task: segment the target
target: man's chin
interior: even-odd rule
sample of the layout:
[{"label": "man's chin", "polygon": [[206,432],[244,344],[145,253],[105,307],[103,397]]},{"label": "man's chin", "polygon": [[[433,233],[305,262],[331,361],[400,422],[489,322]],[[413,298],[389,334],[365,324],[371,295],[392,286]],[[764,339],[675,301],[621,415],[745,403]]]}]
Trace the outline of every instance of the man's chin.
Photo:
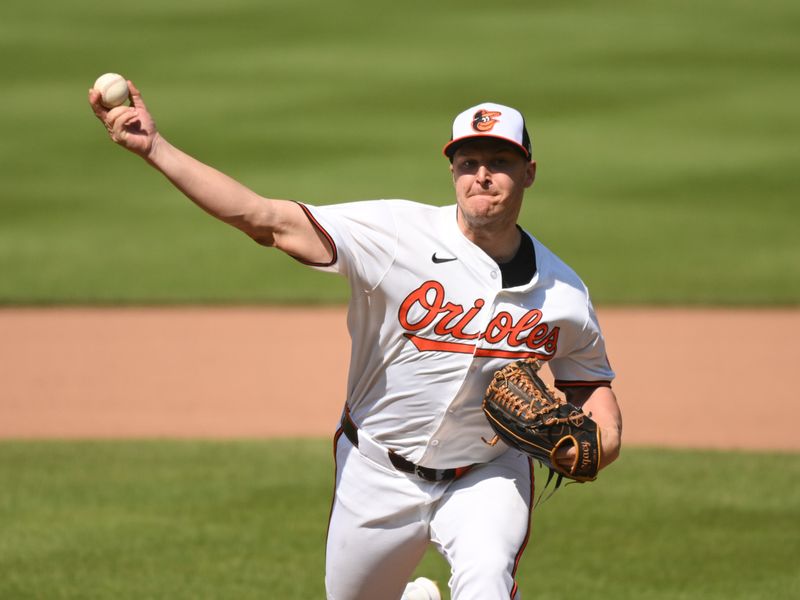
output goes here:
[{"label": "man's chin", "polygon": [[485,210],[472,210],[466,211],[462,209],[461,214],[462,220],[472,229],[484,227],[494,222],[495,218],[495,212],[489,208]]}]

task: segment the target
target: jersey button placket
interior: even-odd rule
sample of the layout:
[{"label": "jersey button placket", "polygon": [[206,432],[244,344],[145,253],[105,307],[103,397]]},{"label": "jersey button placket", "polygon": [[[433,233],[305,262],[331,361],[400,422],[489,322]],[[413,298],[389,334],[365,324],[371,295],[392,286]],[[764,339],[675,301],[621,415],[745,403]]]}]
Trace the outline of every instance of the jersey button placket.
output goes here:
[{"label": "jersey button placket", "polygon": [[[495,314],[503,292],[500,281],[496,281],[494,285],[495,289],[486,292],[487,301],[484,307],[485,313],[481,327],[481,334],[475,345],[473,353],[473,363],[470,367],[469,372],[472,375],[478,367],[475,363],[477,353],[482,348],[490,347],[485,340],[487,329],[493,320]],[[491,270],[490,275],[493,279],[497,279],[498,273],[496,270]],[[491,301],[487,300],[491,297]]]}]

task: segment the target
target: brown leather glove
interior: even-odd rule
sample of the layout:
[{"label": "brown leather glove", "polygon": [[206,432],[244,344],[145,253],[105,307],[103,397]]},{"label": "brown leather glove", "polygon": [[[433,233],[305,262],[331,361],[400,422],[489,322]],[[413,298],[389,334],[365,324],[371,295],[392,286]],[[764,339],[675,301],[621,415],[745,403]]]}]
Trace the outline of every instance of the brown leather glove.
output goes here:
[{"label": "brown leather glove", "polygon": [[[559,475],[558,486],[564,477],[580,482],[595,480],[599,468],[601,452],[600,430],[592,419],[579,408],[558,397],[555,392],[547,387],[537,374],[541,363],[533,358],[513,362],[496,372],[484,398],[483,410],[497,435],[487,443],[494,445],[499,439],[529,455]],[[573,445],[575,456],[571,466],[564,466],[556,460],[556,453]]]}]

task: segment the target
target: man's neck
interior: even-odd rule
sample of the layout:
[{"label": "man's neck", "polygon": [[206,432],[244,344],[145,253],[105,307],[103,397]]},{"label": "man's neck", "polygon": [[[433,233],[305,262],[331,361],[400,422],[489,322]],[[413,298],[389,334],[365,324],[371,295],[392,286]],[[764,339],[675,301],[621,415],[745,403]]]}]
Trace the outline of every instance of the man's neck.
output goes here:
[{"label": "man's neck", "polygon": [[500,264],[510,261],[515,255],[520,246],[521,234],[515,222],[501,227],[487,227],[473,228],[459,219],[459,225],[465,237],[484,251],[496,262]]}]

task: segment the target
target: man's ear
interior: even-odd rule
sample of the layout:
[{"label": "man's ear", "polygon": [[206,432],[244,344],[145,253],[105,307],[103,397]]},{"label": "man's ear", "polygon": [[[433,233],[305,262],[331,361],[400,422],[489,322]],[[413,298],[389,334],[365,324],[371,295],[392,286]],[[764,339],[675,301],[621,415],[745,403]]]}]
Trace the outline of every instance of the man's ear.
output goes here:
[{"label": "man's ear", "polygon": [[532,160],[528,163],[525,184],[525,188],[530,187],[534,183],[536,172],[536,162]]}]

